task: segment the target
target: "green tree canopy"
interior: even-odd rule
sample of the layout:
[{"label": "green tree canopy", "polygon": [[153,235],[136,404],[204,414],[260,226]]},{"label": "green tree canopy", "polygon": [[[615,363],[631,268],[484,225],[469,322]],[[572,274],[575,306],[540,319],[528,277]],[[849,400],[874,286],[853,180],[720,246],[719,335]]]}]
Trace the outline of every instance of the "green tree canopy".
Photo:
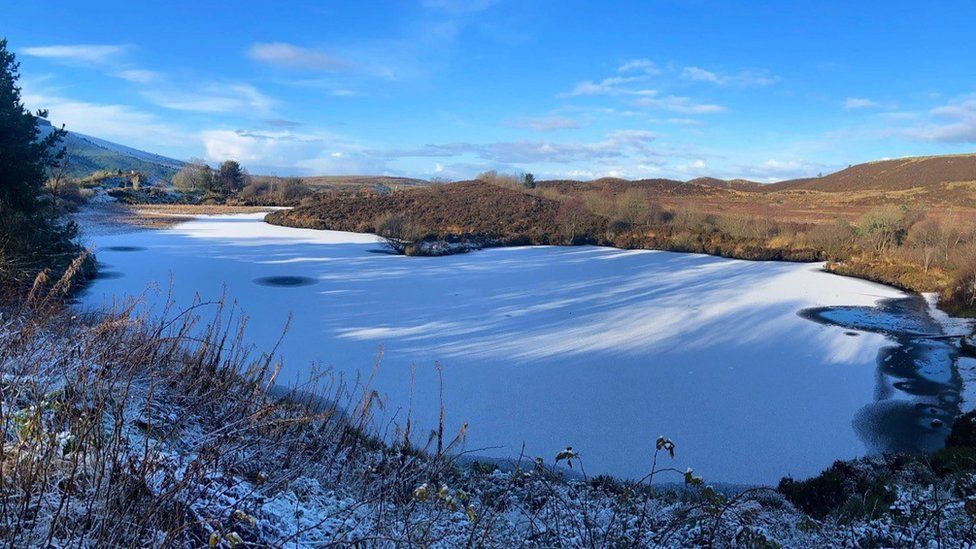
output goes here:
[{"label": "green tree canopy", "polygon": [[36,199],[46,179],[46,167],[64,155],[64,150],[58,146],[64,134],[64,129],[56,129],[41,139],[38,120],[46,118],[48,114],[42,110],[33,115],[24,105],[21,98],[21,89],[16,85],[19,78],[19,65],[13,53],[8,50],[6,39],[0,39],[0,212],[7,209],[28,213],[36,209]]},{"label": "green tree canopy", "polygon": [[217,175],[217,186],[219,190],[230,192],[240,190],[246,185],[246,173],[237,161],[231,160],[226,160],[220,165]]}]

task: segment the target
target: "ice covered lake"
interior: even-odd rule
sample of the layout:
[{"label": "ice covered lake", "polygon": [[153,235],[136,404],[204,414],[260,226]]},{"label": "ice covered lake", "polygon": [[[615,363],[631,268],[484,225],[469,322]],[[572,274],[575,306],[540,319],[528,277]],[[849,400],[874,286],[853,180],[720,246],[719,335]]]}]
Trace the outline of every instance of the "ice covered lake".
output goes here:
[{"label": "ice covered lake", "polygon": [[[441,363],[448,433],[468,422],[467,448],[486,456],[515,457],[524,443],[526,456],[551,458],[567,445],[581,451],[587,472],[640,478],[647,472],[657,435],[664,434],[677,442],[677,468],[692,467],[709,482],[774,483],[782,476],[810,477],[834,461],[905,446],[938,444],[943,431],[930,418],[944,417],[958,400],[957,380],[938,352],[923,354],[909,344],[872,327],[870,320],[880,300],[906,297],[896,289],[821,272],[820,265],[738,261],[700,255],[590,247],[526,247],[493,249],[440,258],[415,258],[376,253],[383,248],[372,235],[285,228],[264,224],[261,214],[201,217],[169,229],[86,236],[102,264],[102,275],[79,298],[82,308],[106,307],[114,300],[145,293],[147,307],[161,307],[170,292],[177,303],[189,303],[197,293],[207,300],[226,292],[249,317],[247,336],[258,349],[271,350],[290,315],[292,325],[280,348],[283,382],[300,379],[314,362],[329,365],[345,376],[370,375],[379,347],[384,352],[373,386],[388,399],[383,415],[401,421],[411,399],[414,425],[435,426],[439,391],[434,362]],[[918,360],[931,362],[921,381],[916,373],[884,370]]]}]

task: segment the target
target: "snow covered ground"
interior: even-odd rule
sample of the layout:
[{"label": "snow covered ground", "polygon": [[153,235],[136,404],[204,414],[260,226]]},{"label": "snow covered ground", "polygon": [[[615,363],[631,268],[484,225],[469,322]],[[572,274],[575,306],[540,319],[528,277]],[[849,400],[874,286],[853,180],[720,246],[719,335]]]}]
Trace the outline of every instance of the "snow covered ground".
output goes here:
[{"label": "snow covered ground", "polygon": [[103,307],[119,296],[142,294],[152,284],[156,289],[145,298],[150,307],[160,307],[170,290],[178,303],[219,296],[223,289],[249,317],[248,336],[258,349],[271,350],[290,316],[292,325],[279,351],[285,363],[281,381],[300,379],[315,361],[332,366],[346,376],[369,376],[379,347],[385,350],[373,386],[389,399],[383,415],[401,422],[411,402],[414,425],[435,426],[439,399],[435,361],[443,365],[443,400],[450,432],[468,422],[467,447],[485,456],[517,456],[524,441],[526,455],[551,457],[569,444],[581,452],[587,472],[640,478],[646,471],[657,435],[672,437],[679,447],[677,467],[691,466],[709,482],[774,483],[783,475],[810,476],[836,460],[865,454],[866,445],[852,425],[853,417],[875,400],[878,351],[889,343],[883,335],[820,324],[798,317],[797,311],[811,306],[867,305],[903,294],[885,286],[820,272],[819,265],[738,261],[699,255],[589,247],[530,247],[494,249],[436,259],[387,255],[372,235],[284,228],[262,223],[262,214],[205,217],[165,230],[91,236],[104,275],[81,298],[83,307]]}]

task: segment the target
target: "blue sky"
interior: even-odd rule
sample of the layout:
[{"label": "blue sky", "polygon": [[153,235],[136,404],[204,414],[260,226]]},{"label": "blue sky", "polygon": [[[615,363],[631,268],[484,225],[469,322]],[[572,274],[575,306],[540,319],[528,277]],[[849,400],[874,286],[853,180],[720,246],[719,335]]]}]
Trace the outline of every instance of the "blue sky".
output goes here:
[{"label": "blue sky", "polygon": [[25,100],[34,108],[49,108],[52,120],[73,130],[177,158],[238,159],[254,173],[344,174],[363,173],[464,179],[486,169],[535,172],[539,177],[742,177],[766,181],[829,172],[852,163],[909,155],[972,152],[976,145],[976,5],[972,1],[914,2],[753,2],[659,1],[629,2],[446,0],[403,2],[72,2],[0,0],[0,31],[20,59]]}]

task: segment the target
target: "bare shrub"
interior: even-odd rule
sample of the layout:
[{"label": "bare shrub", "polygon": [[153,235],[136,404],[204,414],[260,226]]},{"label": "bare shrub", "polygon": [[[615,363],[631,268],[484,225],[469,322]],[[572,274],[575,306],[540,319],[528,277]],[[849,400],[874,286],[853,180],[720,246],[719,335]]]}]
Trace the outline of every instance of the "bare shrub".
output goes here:
[{"label": "bare shrub", "polygon": [[410,223],[403,214],[389,212],[380,215],[373,223],[376,234],[383,237],[388,248],[396,254],[404,254],[409,246],[413,244],[414,231]]},{"label": "bare shrub", "polygon": [[670,222],[675,231],[680,231],[703,232],[707,230],[712,219],[711,217],[700,210],[693,208],[683,208],[676,211]]},{"label": "bare shrub", "polygon": [[967,257],[959,260],[959,266],[955,276],[948,290],[948,299],[950,306],[962,311],[967,311],[971,313],[976,313],[976,248],[974,248],[972,254],[967,254]]},{"label": "bare shrub", "polygon": [[914,225],[909,231],[907,237],[907,243],[916,253],[917,258],[923,266],[924,271],[928,271],[939,251],[940,244],[944,237],[942,229],[942,223],[933,218],[927,218]]},{"label": "bare shrub", "polygon": [[586,210],[581,200],[576,197],[566,201],[561,204],[556,217],[556,222],[559,228],[565,243],[572,245],[576,242],[578,236],[586,221]]},{"label": "bare shrub", "polygon": [[804,236],[807,243],[815,249],[823,251],[829,259],[836,259],[843,257],[849,250],[853,240],[854,230],[847,221],[838,218],[834,223],[819,224],[808,230]]},{"label": "bare shrub", "polygon": [[919,218],[920,213],[908,207],[889,204],[871,209],[860,218],[857,224],[857,234],[867,245],[870,250],[877,254],[882,254],[894,247],[901,245],[909,229]]},{"label": "bare shrub", "polygon": [[519,175],[500,173],[495,170],[490,170],[485,172],[480,173],[476,178],[487,183],[511,189],[523,189],[523,180]]}]

